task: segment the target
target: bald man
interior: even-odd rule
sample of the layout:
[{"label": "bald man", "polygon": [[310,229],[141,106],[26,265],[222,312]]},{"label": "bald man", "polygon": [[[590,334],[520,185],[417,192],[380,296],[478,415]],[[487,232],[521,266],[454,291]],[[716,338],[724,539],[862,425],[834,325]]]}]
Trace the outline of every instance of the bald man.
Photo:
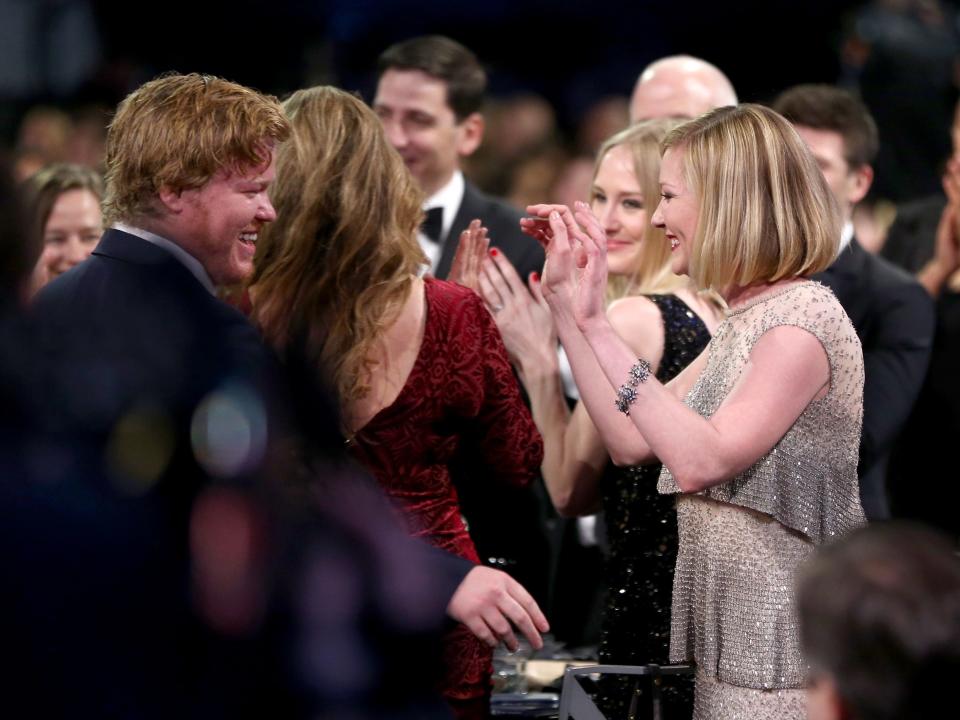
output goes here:
[{"label": "bald man", "polygon": [[715,66],[701,59],[686,55],[677,55],[659,59],[646,67],[637,80],[630,103],[630,123],[656,118],[692,118],[717,107],[736,105],[738,101],[734,88],[726,75]]}]

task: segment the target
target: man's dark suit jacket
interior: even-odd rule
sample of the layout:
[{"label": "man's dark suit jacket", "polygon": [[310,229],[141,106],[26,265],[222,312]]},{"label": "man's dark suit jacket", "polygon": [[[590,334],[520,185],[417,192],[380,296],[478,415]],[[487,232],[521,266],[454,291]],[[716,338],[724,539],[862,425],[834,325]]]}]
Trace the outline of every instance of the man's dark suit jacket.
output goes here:
[{"label": "man's dark suit jacket", "polygon": [[[546,607],[549,566],[549,546],[544,525],[549,503],[541,487],[517,488],[493,482],[475,469],[482,466],[482,458],[472,458],[453,470],[453,477],[463,514],[467,521],[470,534],[483,561],[507,571],[525,586],[542,606]],[[490,245],[499,249],[512,263],[523,281],[527,282],[530,272],[542,272],[545,256],[540,244],[520,231],[519,221],[523,214],[505,202],[484,194],[467,180],[462,202],[444,244],[435,275],[443,279],[448,275],[461,233],[473,219],[479,218],[489,231]]]},{"label": "man's dark suit jacket", "polygon": [[[19,609],[23,617],[48,613],[57,618],[49,631],[35,631],[29,658],[45,665],[35,677],[53,683],[46,691],[52,699],[63,681],[82,690],[61,693],[81,715],[114,712],[131,717],[261,717],[266,697],[288,717],[326,715],[331,700],[361,717],[378,716],[365,704],[385,695],[401,709],[407,696],[419,707],[431,693],[413,674],[430,665],[426,654],[444,624],[446,603],[472,565],[408,537],[383,499],[359,489],[368,480],[330,450],[341,446],[334,409],[315,391],[308,443],[315,462],[311,476],[289,461],[288,445],[256,442],[260,431],[290,439],[294,426],[277,363],[243,315],[212,295],[169,251],[127,233],[108,229],[91,257],[44,288],[34,304],[43,355],[57,368],[40,402],[46,436],[92,449],[89,476],[106,478],[93,488],[75,479],[22,505],[39,522],[21,525],[20,532],[48,538],[65,562],[53,564],[36,543],[21,544],[35,572],[16,581],[33,602]],[[215,502],[227,490],[226,525],[214,526],[213,543],[230,537],[231,508],[248,508],[267,570],[261,581],[266,609],[257,627],[235,634],[212,625],[194,586],[198,498]],[[340,586],[357,589],[347,616],[325,617],[323,593]],[[340,651],[373,660],[349,688],[341,682]],[[214,462],[217,430],[227,431],[221,453],[239,448],[243,462]],[[353,495],[336,512],[313,504],[338,495],[338,487]],[[397,658],[412,648],[418,657],[405,684]],[[305,651],[315,659],[337,656],[335,663],[302,663]],[[104,675],[95,658],[109,658]],[[310,490],[289,489],[305,479]],[[212,426],[211,444],[202,440]]]},{"label": "man's dark suit jacket", "polygon": [[891,449],[909,415],[923,383],[930,357],[934,324],[933,305],[929,296],[914,278],[885,260],[869,253],[854,238],[829,269],[813,277],[832,289],[853,323],[863,348],[865,377],[863,426],[858,470],[861,500],[868,519],[876,520],[890,518],[886,487],[886,469]]}]

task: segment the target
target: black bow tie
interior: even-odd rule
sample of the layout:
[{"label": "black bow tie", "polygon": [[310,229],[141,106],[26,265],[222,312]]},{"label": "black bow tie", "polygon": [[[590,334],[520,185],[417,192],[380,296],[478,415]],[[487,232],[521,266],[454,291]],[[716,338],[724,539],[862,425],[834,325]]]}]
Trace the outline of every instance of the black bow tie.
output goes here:
[{"label": "black bow tie", "polygon": [[425,211],[425,218],[420,227],[420,231],[428,238],[432,241],[439,243],[441,236],[443,224],[443,207],[435,207]]}]

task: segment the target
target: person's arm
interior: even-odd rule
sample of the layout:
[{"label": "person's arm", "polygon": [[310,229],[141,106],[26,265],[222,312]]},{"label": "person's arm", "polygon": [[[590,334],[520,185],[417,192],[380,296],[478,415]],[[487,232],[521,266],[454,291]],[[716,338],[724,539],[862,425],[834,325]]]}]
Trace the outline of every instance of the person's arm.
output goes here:
[{"label": "person's arm", "polygon": [[[616,386],[611,385],[600,366],[592,349],[575,323],[566,323],[557,327],[559,338],[568,357],[581,400],[580,404],[585,408],[594,427],[602,440],[602,444],[612,461],[618,465],[645,464],[658,460],[630,421],[622,415],[609,412],[616,394]],[[549,275],[556,295],[561,285],[565,286],[565,292],[575,292],[577,283],[583,279],[576,267],[571,252],[560,253],[551,243],[553,234],[548,223],[523,220],[524,231],[548,247],[548,259],[545,268],[545,278]],[[667,385],[678,398],[683,398],[703,368],[700,357]],[[570,233],[579,232],[572,213],[567,207],[556,205],[538,205],[527,207],[531,215],[546,219],[551,212],[556,212]],[[605,288],[606,273],[597,282]],[[602,295],[598,300],[598,310],[602,311],[603,301]],[[545,283],[542,292],[551,292],[549,285]]]},{"label": "person's arm", "polygon": [[[544,439],[544,461],[540,469],[555,509],[563,516],[574,516],[596,512],[600,499],[598,483],[609,457],[606,448],[583,403],[578,403],[571,413],[562,392],[552,320],[540,289],[539,278],[532,275],[527,290],[508,259],[498,252],[485,265],[480,280],[481,292],[489,306],[502,308],[494,316],[510,356],[527,391],[534,420]],[[663,328],[659,310],[645,297],[631,297],[614,304],[610,309],[610,321],[634,352],[654,359],[654,369],[663,353]],[[594,368],[594,375],[599,375],[599,368]]]},{"label": "person's arm", "polygon": [[447,607],[447,613],[453,619],[464,624],[482,641],[494,648],[501,640],[512,653],[519,647],[514,631],[514,627],[525,636],[535,650],[544,646],[540,634],[549,630],[549,624],[533,597],[516,581],[505,572],[477,564],[468,571],[452,596]]},{"label": "person's arm", "polygon": [[[527,393],[534,421],[544,440],[544,458],[540,471],[552,502],[560,515],[571,516],[595,511],[599,500],[596,483],[607,461],[606,454],[582,407],[570,412],[562,390],[557,351],[557,341],[550,312],[540,292],[538,276],[530,275],[528,290],[510,262],[502,253],[493,252],[484,264],[479,283],[480,292],[488,307],[495,308],[494,317],[510,358]],[[580,430],[593,433],[592,438],[579,434]],[[576,445],[577,453],[569,453]]]},{"label": "person's arm", "polygon": [[[642,437],[626,460],[632,465],[653,455],[669,468],[682,492],[695,492],[729,480],[771,450],[813,399],[825,393],[829,382],[829,365],[825,350],[817,338],[803,329],[783,325],[766,332],[754,347],[738,382],[714,415],[706,419],[687,407],[672,391],[651,376],[636,386],[636,400],[630,407],[629,420]],[[547,295],[561,338],[581,334],[611,386],[625,384],[636,359],[608,322],[601,306],[606,279],[605,243],[602,229],[587,207],[579,207],[575,219],[587,228],[585,233],[555,212],[550,213],[551,238],[544,284],[551,290]],[[597,410],[611,417],[620,415],[611,396],[609,406]],[[568,232],[578,245],[576,263]],[[570,271],[575,264],[582,269],[575,281]]]},{"label": "person's arm", "polygon": [[489,468],[498,481],[523,486],[534,478],[543,458],[543,441],[527,407],[524,403],[502,339],[493,319],[478,296],[473,295],[465,310],[465,321],[474,325],[478,334],[476,342],[482,375],[478,379],[480,387],[481,404],[471,425],[469,441],[478,451],[477,457]]},{"label": "person's arm", "polygon": [[518,648],[515,630],[523,634],[534,648],[542,647],[541,632],[549,631],[549,624],[536,602],[522,586],[505,572],[476,564],[431,544],[422,538],[410,536],[399,520],[398,512],[371,478],[352,464],[332,466],[322,462],[315,467],[323,473],[324,482],[314,487],[317,514],[332,527],[347,531],[353,543],[369,545],[363,555],[376,557],[380,581],[389,587],[395,602],[406,601],[417,603],[416,612],[422,613],[426,604],[431,614],[443,612],[452,620],[463,623],[482,641],[492,646],[501,641],[513,652]]}]

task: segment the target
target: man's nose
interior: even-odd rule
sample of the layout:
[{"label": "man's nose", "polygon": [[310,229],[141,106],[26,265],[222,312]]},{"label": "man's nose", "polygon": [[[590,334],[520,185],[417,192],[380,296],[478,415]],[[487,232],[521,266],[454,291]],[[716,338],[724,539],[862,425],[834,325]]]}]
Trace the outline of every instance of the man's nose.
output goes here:
[{"label": "man's nose", "polygon": [[381,120],[388,142],[396,149],[400,149],[406,146],[407,142],[407,135],[401,122],[390,118],[382,118]]},{"label": "man's nose", "polygon": [[275,220],[277,215],[275,210],[268,196],[264,193],[264,198],[256,217],[263,222],[271,222]]}]

